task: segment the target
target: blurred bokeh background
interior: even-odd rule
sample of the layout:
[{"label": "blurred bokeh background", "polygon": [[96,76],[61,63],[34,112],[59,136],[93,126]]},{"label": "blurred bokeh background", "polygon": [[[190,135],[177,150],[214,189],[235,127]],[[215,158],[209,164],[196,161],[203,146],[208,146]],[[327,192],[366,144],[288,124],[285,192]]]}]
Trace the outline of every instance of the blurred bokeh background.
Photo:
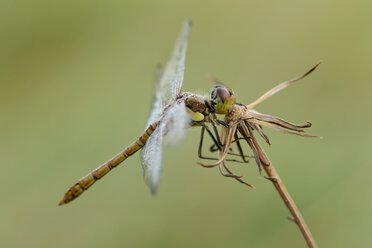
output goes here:
[{"label": "blurred bokeh background", "polygon": [[303,73],[321,59],[322,64],[313,74],[258,106],[257,111],[280,116],[295,123],[312,122],[311,133],[324,136],[322,140],[286,135],[267,130],[273,146],[264,146],[305,218],[320,247],[371,247],[372,191],[370,184],[372,169],[370,155],[372,141],[369,128],[371,123],[372,5],[370,1],[151,1],[48,1],[44,0],[26,1],[2,0],[0,6],[0,149],[1,164],[0,247],[306,247],[298,228],[286,218],[289,213],[271,184],[258,174],[254,162],[246,166],[234,165],[234,169],[257,188],[252,190],[230,179],[221,177],[217,169],[205,169],[196,164],[200,129],[190,130],[186,140],[179,146],[165,150],[163,175],[158,194],[153,198],[143,181],[138,154],[133,156],[75,201],[63,207],[56,206],[66,190],[80,178],[130,144],[143,130],[150,111],[153,94],[155,65],[167,61],[183,21],[188,17],[193,18],[193,28],[188,51],[184,89],[195,92],[208,92],[213,84],[207,76],[213,74],[234,89],[240,102],[247,104],[278,83]]}]

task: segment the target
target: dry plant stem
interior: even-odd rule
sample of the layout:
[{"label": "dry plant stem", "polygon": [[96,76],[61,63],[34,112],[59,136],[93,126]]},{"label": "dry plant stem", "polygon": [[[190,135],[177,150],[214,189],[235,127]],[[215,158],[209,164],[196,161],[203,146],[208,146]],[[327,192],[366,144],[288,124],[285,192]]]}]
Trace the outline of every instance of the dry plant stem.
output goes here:
[{"label": "dry plant stem", "polygon": [[255,146],[259,149],[261,154],[267,159],[270,165],[268,166],[263,166],[264,169],[267,175],[269,180],[271,181],[281,197],[287,207],[291,213],[293,217],[294,222],[297,224],[307,243],[310,248],[314,248],[318,247],[305,221],[296,205],[285,186],[279,176],[273,165],[268,158],[265,152],[255,138],[252,138],[253,142]]},{"label": "dry plant stem", "polygon": [[[264,94],[252,103],[246,106],[237,103],[230,106],[228,110],[225,114],[224,122],[229,124],[221,126],[221,140],[225,145],[219,154],[219,160],[214,164],[209,165],[198,163],[205,167],[213,167],[219,165],[221,170],[221,163],[223,163],[224,168],[233,176],[225,164],[226,156],[236,130],[238,130],[247,142],[253,153],[260,172],[262,166],[268,176],[267,178],[271,181],[294,218],[290,219],[297,224],[306,241],[308,246],[312,248],[317,247],[314,239],[301,214],[279,176],[273,165],[268,158],[265,152],[253,134],[253,130],[256,130],[266,142],[270,145],[269,139],[263,131],[262,126],[268,127],[280,132],[308,137],[321,137],[312,135],[305,134],[303,128],[308,128],[312,126],[310,122],[304,125],[296,125],[274,116],[262,114],[252,109],[257,105],[297,81],[305,77],[315,70],[319,66],[319,62],[303,75],[297,77],[279,84]],[[241,178],[234,178],[241,181]]]},{"label": "dry plant stem", "polygon": [[[312,125],[309,122],[304,125],[295,125],[275,116],[267,115],[259,113],[252,108],[297,81],[305,77],[315,70],[319,66],[320,62],[319,62],[304,74],[300,76],[282,83],[273,88],[264,94],[251,104],[242,107],[240,104],[235,104],[231,106],[225,115],[224,122],[229,124],[229,127],[222,127],[221,133],[225,144],[230,141],[226,139],[227,129],[232,130],[233,126],[237,125],[237,130],[243,135],[254,154],[258,166],[261,171],[261,165],[267,174],[267,178],[271,181],[294,218],[290,219],[297,224],[306,241],[308,246],[312,248],[317,247],[314,239],[306,223],[301,214],[279,176],[277,172],[253,133],[255,129],[270,146],[269,138],[264,133],[261,126],[265,126],[284,133],[294,134],[307,137],[319,137],[316,136],[305,134],[303,128],[308,128]],[[220,150],[220,159],[224,159],[224,153]]]},{"label": "dry plant stem", "polygon": [[274,167],[272,163],[271,162],[270,166],[264,166],[264,169],[270,180],[280,195],[285,204],[291,213],[293,217],[294,222],[297,224],[307,243],[309,247],[313,248],[317,247],[317,246],[313,237],[306,223],[301,214],[283,183]]}]

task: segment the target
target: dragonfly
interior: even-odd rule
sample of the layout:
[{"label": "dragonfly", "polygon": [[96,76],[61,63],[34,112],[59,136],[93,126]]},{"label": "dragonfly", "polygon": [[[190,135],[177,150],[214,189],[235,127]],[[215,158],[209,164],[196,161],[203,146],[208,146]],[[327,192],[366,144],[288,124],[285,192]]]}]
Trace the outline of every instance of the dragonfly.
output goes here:
[{"label": "dragonfly", "polygon": [[[185,135],[185,131],[187,127],[202,127],[201,140],[199,145],[198,156],[204,159],[212,159],[217,160],[217,158],[204,157],[201,152],[204,134],[207,131],[215,145],[220,151],[222,146],[216,126],[222,122],[216,117],[214,103],[208,97],[200,95],[182,91],[185,67],[186,54],[191,28],[191,20],[187,19],[184,23],[170,58],[163,72],[158,73],[158,78],[155,90],[155,99],[151,113],[147,123],[146,128],[140,137],[118,154],[106,162],[83,177],[68,190],[58,204],[63,205],[68,203],[75,199],[110,171],[138,151],[141,150],[140,156],[145,182],[150,187],[152,194],[155,194],[159,183],[162,167],[162,150],[163,146],[168,144],[173,145],[178,143]],[[240,156],[246,163],[249,156],[245,156],[240,149],[238,154],[230,151],[227,153],[234,156]],[[220,90],[217,94],[224,94],[229,89],[224,87],[224,90]],[[205,123],[211,123],[213,127],[214,133],[213,133]],[[229,161],[237,161],[234,158]]]}]

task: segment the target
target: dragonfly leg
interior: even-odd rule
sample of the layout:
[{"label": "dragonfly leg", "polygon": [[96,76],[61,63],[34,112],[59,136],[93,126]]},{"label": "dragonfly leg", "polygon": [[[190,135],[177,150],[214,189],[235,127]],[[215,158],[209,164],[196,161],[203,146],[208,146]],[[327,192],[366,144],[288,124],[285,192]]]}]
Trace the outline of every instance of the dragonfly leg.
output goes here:
[{"label": "dragonfly leg", "polygon": [[[212,152],[215,152],[219,150],[216,146],[216,144],[212,144],[209,149],[211,153]],[[231,153],[233,151],[231,147],[230,146],[229,150]]]},{"label": "dragonfly leg", "polygon": [[202,155],[202,149],[204,137],[204,133],[206,129],[207,131],[210,135],[218,148],[219,149],[221,149],[222,148],[218,146],[218,142],[217,144],[216,141],[213,135],[214,134],[211,134],[209,129],[207,129],[207,128],[203,123],[201,133],[199,146],[198,151],[198,157],[202,159],[217,160],[218,160],[217,158],[205,157]]},{"label": "dragonfly leg", "polygon": [[218,123],[226,127],[230,127],[230,125],[223,121],[219,120],[217,120]]},{"label": "dragonfly leg", "polygon": [[[247,163],[250,162],[246,159],[248,158],[254,158],[254,156],[244,155],[244,154],[241,147],[239,140],[246,140],[246,139],[241,137],[239,138],[236,132],[235,136],[235,140],[232,141],[232,143],[236,142],[239,153],[239,154],[232,152],[232,150],[230,147],[230,152],[227,153],[230,155],[235,156],[239,156],[241,157],[243,161],[238,161],[241,162]],[[216,148],[216,144],[212,144],[209,149],[211,151],[209,152],[214,152],[218,151],[218,148]],[[227,161],[229,161],[228,159]]]},{"label": "dragonfly leg", "polygon": [[[198,151],[198,157],[202,159],[215,160],[219,160],[216,158],[210,157],[206,157],[202,155],[202,149],[204,138],[205,129],[207,131],[209,135],[212,139],[214,143],[215,144],[211,145],[218,148],[214,148],[220,151],[221,150],[222,150],[213,134],[207,126],[203,124],[198,124],[202,126],[202,127],[199,146]],[[226,159],[226,161],[242,163],[246,163],[249,161],[242,161],[234,159]],[[242,156],[241,154],[237,154],[229,152],[228,154],[235,156]],[[246,157],[248,157],[247,155]]]},{"label": "dragonfly leg", "polygon": [[246,110],[247,108],[247,106],[241,103],[235,103],[236,105],[243,106]]},{"label": "dragonfly leg", "polygon": [[231,124],[229,124],[223,121],[219,120],[217,120],[218,123],[226,127],[230,127],[238,124],[242,122],[247,120],[254,119],[254,117],[251,117],[247,118],[241,119]]},{"label": "dragonfly leg", "polygon": [[217,149],[215,144],[212,144],[209,149],[211,151],[209,152],[214,152],[218,151],[218,147]]},{"label": "dragonfly leg", "polygon": [[214,121],[211,118],[210,121],[213,127],[214,131],[216,137],[214,137],[214,136],[209,129],[208,126],[205,125],[204,121],[198,121],[200,122],[194,121],[192,122],[191,126],[201,126],[205,128],[208,132],[212,138],[213,141],[219,148],[220,149],[225,146],[221,141],[220,138],[217,128],[215,125]]},{"label": "dragonfly leg", "polygon": [[[213,144],[209,147],[209,151],[213,153],[217,151],[219,151],[219,150],[216,145],[217,144]],[[230,146],[229,150],[229,154],[233,154],[233,150]]]},{"label": "dragonfly leg", "polygon": [[[221,143],[223,142],[221,142],[217,128],[213,120],[211,119],[210,121],[213,127],[213,129],[215,133],[217,139],[217,143],[216,142],[214,142],[219,145],[219,147],[223,147],[226,145]],[[217,121],[219,121],[218,118]]]},{"label": "dragonfly leg", "polygon": [[239,138],[237,133],[237,131],[234,135],[236,142],[237,147],[240,155],[242,159],[245,163],[248,163],[248,160],[245,159],[245,156],[242,150],[241,145],[239,141]]}]

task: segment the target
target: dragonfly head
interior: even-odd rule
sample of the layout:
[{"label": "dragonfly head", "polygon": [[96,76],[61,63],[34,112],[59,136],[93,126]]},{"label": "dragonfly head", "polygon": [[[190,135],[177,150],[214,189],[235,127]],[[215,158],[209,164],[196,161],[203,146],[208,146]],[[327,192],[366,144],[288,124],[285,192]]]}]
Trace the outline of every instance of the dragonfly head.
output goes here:
[{"label": "dragonfly head", "polygon": [[219,114],[226,114],[231,105],[232,107],[236,102],[236,97],[232,89],[225,86],[221,84],[217,84],[212,88],[211,97],[211,101],[216,113]]}]

